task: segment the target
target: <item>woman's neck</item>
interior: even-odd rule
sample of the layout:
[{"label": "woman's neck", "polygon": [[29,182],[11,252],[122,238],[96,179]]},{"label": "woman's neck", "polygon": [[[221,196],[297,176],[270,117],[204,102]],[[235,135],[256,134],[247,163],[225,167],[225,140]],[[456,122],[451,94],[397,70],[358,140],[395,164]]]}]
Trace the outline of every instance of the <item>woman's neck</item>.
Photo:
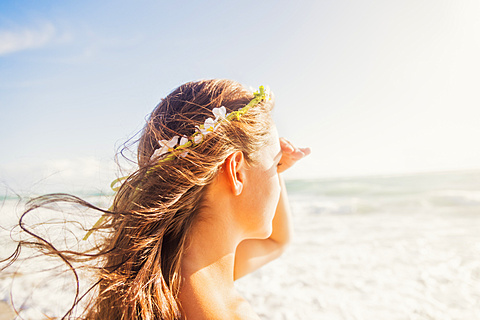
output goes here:
[{"label": "woman's neck", "polygon": [[193,225],[188,237],[188,244],[183,255],[181,267],[182,277],[186,280],[199,281],[203,278],[207,279],[211,285],[218,281],[223,288],[227,285],[233,287],[234,278],[233,274],[234,268],[235,251],[237,246],[242,239],[232,227],[228,221],[220,221],[200,220]]},{"label": "woman's neck", "polygon": [[[185,314],[191,319],[224,319],[226,315],[238,313],[238,309],[249,309],[248,305],[234,289],[234,272],[235,250],[242,238],[233,228],[233,223],[226,221],[218,221],[200,220],[192,227],[185,252],[182,258],[181,269],[182,283],[179,297]],[[247,313],[254,312],[250,309]]]}]

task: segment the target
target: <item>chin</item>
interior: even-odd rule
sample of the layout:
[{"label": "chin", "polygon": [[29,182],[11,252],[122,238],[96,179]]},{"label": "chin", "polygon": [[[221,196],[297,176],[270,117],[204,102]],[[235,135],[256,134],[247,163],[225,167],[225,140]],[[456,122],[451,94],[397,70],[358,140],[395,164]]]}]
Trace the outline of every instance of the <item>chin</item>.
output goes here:
[{"label": "chin", "polygon": [[259,229],[253,237],[253,238],[258,239],[266,239],[270,237],[272,233],[272,225],[270,222],[270,224],[266,226],[260,230]]}]

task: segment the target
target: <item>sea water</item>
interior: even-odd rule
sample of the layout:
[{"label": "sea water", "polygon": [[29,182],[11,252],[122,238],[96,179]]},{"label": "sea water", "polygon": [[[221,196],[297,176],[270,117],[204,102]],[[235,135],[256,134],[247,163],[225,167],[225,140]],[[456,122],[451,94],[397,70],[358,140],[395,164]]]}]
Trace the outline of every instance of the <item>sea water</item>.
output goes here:
[{"label": "sea water", "polygon": [[444,173],[306,181],[291,181],[288,185],[295,227],[293,242],[283,257],[238,282],[239,288],[264,319],[437,319],[480,319],[480,172],[450,172]]},{"label": "sea water", "polygon": [[[237,287],[263,319],[384,319],[388,320],[403,319],[480,319],[480,171],[351,178],[288,181],[287,185],[294,222],[294,236],[291,244],[282,257],[236,282]],[[43,314],[58,314],[69,307],[74,291],[72,279],[67,272],[63,278],[49,274],[36,274],[25,272],[16,276],[14,281],[9,277],[0,277],[0,300],[10,305],[10,292],[13,288],[17,306],[25,319],[37,319]],[[10,200],[4,203],[1,211],[3,222],[15,220],[19,210]],[[2,259],[11,248],[8,230],[1,230]],[[89,196],[89,200],[108,207],[106,198]]]}]

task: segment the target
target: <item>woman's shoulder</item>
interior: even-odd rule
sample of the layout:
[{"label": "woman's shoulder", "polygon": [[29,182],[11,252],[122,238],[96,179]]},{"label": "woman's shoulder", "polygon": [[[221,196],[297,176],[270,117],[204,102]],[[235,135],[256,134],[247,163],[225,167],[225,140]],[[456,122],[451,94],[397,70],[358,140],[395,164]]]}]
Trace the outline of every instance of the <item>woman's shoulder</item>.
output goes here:
[{"label": "woman's shoulder", "polygon": [[232,308],[231,307],[232,313],[232,318],[230,319],[241,320],[261,320],[259,316],[257,314],[253,309],[249,302],[244,299],[244,298],[239,296],[236,300]]}]

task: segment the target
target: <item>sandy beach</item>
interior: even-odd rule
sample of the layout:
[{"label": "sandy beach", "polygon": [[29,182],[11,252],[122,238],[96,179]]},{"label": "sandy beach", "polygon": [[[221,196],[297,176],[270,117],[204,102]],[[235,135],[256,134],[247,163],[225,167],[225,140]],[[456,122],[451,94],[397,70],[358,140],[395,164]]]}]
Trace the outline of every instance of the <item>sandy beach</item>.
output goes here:
[{"label": "sandy beach", "polygon": [[390,319],[428,319],[443,320],[480,319],[480,174],[444,174],[325,182],[309,195],[305,195],[305,188],[291,197],[295,226],[295,237],[291,246],[284,256],[250,276],[238,281],[238,287],[247,297],[264,319]]},{"label": "sandy beach", "polygon": [[9,320],[14,319],[15,315],[15,313],[12,309],[10,305],[6,302],[2,301],[0,301],[0,320]]},{"label": "sandy beach", "polygon": [[436,319],[480,319],[480,234],[478,230],[478,218],[467,215],[452,217],[447,215],[437,216],[414,215],[408,216],[375,215],[357,216],[348,215],[336,216],[325,216],[317,221],[309,219],[308,215],[298,215],[295,220],[297,226],[295,240],[283,257],[250,276],[239,280],[237,285],[264,319]]}]

